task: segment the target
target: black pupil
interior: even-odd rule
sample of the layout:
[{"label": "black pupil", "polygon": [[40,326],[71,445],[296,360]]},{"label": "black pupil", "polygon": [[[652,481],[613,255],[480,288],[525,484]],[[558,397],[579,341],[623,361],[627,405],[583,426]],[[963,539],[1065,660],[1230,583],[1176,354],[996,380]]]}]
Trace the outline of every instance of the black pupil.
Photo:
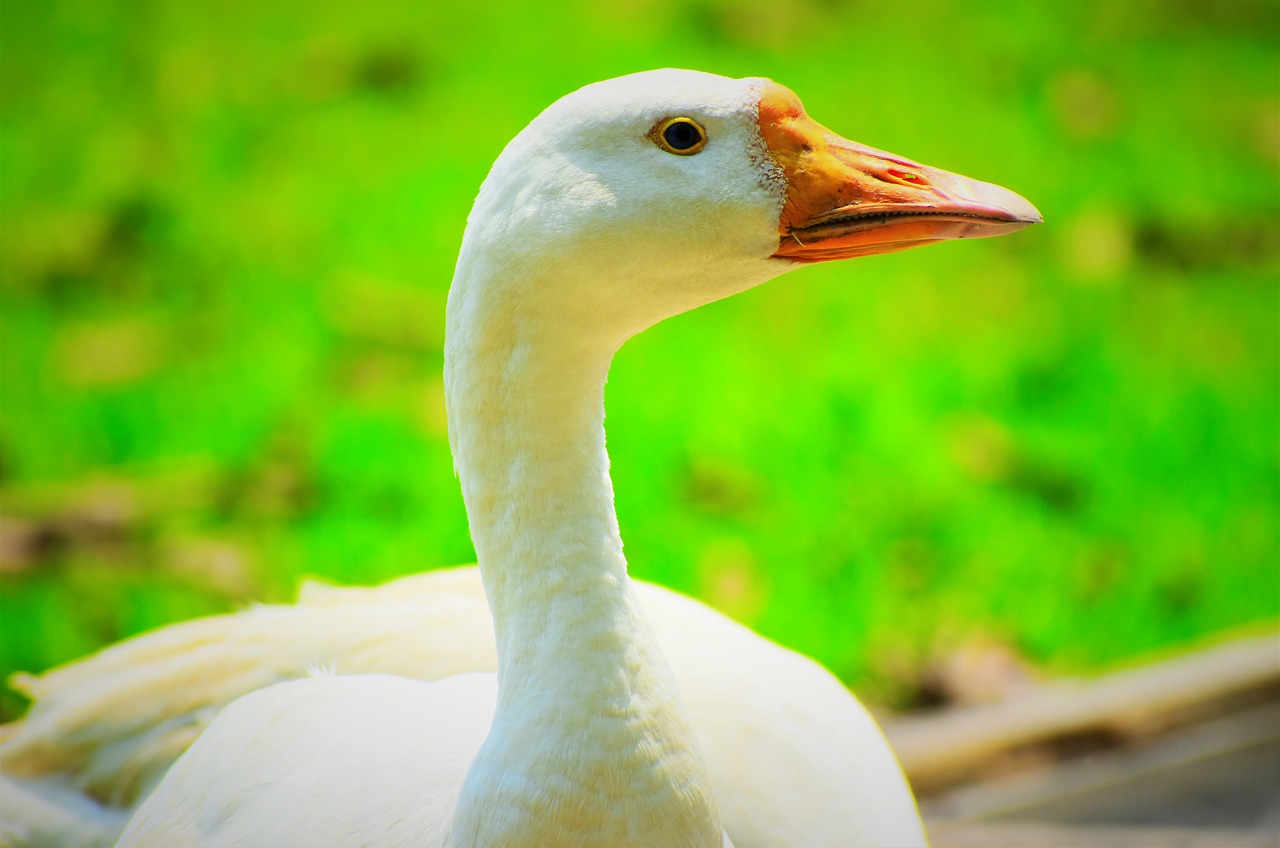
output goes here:
[{"label": "black pupil", "polygon": [[701,140],[701,133],[692,123],[685,121],[677,121],[668,126],[663,133],[664,139],[673,150],[687,150],[697,145]]}]

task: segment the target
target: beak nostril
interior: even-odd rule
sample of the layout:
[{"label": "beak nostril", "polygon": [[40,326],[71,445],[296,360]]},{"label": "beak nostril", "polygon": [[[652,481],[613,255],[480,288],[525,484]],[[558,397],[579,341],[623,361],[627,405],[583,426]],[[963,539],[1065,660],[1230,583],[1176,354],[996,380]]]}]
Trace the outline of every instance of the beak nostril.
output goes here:
[{"label": "beak nostril", "polygon": [[915,185],[926,187],[930,185],[926,178],[913,172],[890,168],[886,173],[893,179]]}]

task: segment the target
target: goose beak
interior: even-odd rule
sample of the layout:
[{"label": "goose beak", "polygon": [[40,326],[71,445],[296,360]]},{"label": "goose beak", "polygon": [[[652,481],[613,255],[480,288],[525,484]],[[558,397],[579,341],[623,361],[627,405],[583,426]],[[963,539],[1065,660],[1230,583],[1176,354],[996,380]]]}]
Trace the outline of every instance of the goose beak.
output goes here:
[{"label": "goose beak", "polygon": [[768,82],[761,97],[758,122],[765,144],[786,181],[786,198],[779,222],[779,247],[772,256],[798,262],[815,262],[897,251],[949,239],[990,237],[1008,234],[1042,221],[1042,216],[1027,200],[1007,189],[934,168],[844,139],[807,117],[796,95],[780,85]]}]

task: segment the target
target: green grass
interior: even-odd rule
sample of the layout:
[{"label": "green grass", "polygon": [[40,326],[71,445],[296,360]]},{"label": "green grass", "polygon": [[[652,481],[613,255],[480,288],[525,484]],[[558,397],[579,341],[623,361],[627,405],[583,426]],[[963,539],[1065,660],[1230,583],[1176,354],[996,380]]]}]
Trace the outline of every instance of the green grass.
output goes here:
[{"label": "green grass", "polygon": [[907,704],[926,663],[979,633],[1058,671],[1088,670],[1280,615],[1280,11],[1274,2],[1017,3],[761,2],[490,3],[5,3],[0,18],[0,671],[45,668],[142,628],[263,598],[288,599],[303,574],[365,583],[473,557],[445,439],[440,380],[443,302],[466,214],[479,182],[503,144],[553,98],[593,80],[660,65],[773,77],[797,90],[818,120],[857,140],[1016,189],[1041,207],[1047,225],[1012,236],[808,269],[653,329],[621,351],[608,386],[609,434],[622,527],[634,573],[701,596],[883,699]]}]

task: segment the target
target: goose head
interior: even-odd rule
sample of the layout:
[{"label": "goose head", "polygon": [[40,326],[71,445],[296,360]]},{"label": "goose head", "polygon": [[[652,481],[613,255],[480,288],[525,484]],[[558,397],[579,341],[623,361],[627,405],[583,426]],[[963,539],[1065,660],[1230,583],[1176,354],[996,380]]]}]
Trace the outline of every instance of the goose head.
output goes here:
[{"label": "goose head", "polygon": [[[473,763],[459,797],[454,834],[458,844],[720,844],[722,830],[710,782],[665,663],[630,594],[605,450],[603,390],[611,356],[627,338],[660,320],[746,289],[803,264],[890,251],[940,240],[1001,234],[1040,220],[1034,208],[1012,192],[937,170],[842,139],[807,117],[795,94],[765,79],[735,79],[666,69],[590,85],[557,101],[531,122],[501,153],[480,190],[468,222],[447,307],[445,386],[451,444],[494,623],[499,660],[498,702],[490,735]],[[546,815],[531,838],[524,816],[495,814],[496,809],[543,810],[543,802],[526,797],[542,784],[589,788],[592,798],[628,798],[624,808],[607,801],[592,808],[615,810],[589,837],[569,840],[565,816]],[[565,780],[542,781],[530,763],[559,763]],[[571,724],[578,747],[559,744]],[[564,810],[586,809],[576,793]]]},{"label": "goose head", "polygon": [[895,251],[944,240],[1002,235],[1042,220],[1034,207],[1015,193],[849,141],[812,120],[791,90],[763,78],[731,79],[684,69],[639,73],[586,86],[552,104],[507,145],[482,186],[468,222],[450,300],[450,332],[459,334],[481,309],[516,330],[589,344],[594,339],[614,350],[630,336],[660,320],[754,286],[802,264]]}]

